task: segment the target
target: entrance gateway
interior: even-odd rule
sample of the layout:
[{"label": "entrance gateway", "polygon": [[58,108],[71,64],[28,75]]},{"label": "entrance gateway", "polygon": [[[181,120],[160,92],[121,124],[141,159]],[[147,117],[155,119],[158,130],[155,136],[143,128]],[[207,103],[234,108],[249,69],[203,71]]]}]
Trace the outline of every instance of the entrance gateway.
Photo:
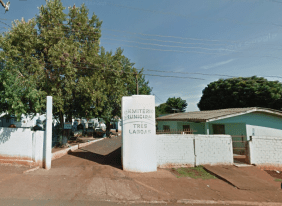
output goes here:
[{"label": "entrance gateway", "polygon": [[150,172],[157,171],[156,141],[155,109],[155,97],[152,95],[132,95],[134,96],[123,97],[122,100],[122,162],[123,170],[134,172]]}]

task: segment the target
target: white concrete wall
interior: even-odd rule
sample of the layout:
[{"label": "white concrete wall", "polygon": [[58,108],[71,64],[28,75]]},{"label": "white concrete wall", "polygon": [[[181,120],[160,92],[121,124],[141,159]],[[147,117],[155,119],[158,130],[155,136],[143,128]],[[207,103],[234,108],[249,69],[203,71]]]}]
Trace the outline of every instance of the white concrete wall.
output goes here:
[{"label": "white concrete wall", "polygon": [[247,123],[246,127],[247,133],[247,138],[249,141],[249,137],[252,136],[260,136],[277,137],[281,137],[282,139],[282,130],[280,129],[267,127],[252,125],[248,125]]},{"label": "white concrete wall", "polygon": [[0,128],[0,154],[1,156],[20,157],[18,158],[32,159],[32,132],[30,129],[16,128]]},{"label": "white concrete wall", "polygon": [[196,135],[195,138],[195,146],[196,162],[196,166],[201,165],[209,164],[210,165],[219,165],[217,164],[228,165],[233,164],[233,156],[232,143],[232,139],[230,135]]},{"label": "white concrete wall", "polygon": [[193,167],[195,163],[194,146],[194,135],[188,135],[168,134],[164,134],[160,135],[157,135],[157,160],[158,167],[165,168],[165,167],[180,166],[189,166]]},{"label": "white concrete wall", "polygon": [[158,167],[188,166],[201,165],[229,165],[233,164],[232,139],[230,135],[194,135],[190,134],[188,135],[168,134],[162,135],[157,135],[157,149]]},{"label": "white concrete wall", "polygon": [[0,162],[6,162],[11,161],[18,162],[25,162],[29,164],[42,166],[43,158],[43,149],[44,135],[44,131],[40,131],[34,132],[27,128],[8,128],[0,127]]},{"label": "white concrete wall", "polygon": [[44,145],[45,131],[35,131],[37,132],[32,132],[32,159],[35,164],[41,167],[43,167],[44,153]]},{"label": "white concrete wall", "polygon": [[249,141],[250,157],[250,163],[268,169],[281,169],[282,167],[282,137],[259,136],[252,136],[251,141]]}]

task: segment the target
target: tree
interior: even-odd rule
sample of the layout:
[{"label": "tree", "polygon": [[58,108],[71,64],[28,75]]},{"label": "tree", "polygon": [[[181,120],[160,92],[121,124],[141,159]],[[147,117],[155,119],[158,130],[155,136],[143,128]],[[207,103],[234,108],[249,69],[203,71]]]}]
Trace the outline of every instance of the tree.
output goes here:
[{"label": "tree", "polygon": [[160,104],[160,105],[155,107],[155,111],[156,117],[158,117],[163,114],[167,114],[166,107],[167,107],[166,103],[164,103]]},{"label": "tree", "polygon": [[131,82],[126,84],[128,92],[128,95],[137,95],[137,84],[136,84],[138,81],[138,94],[141,95],[150,95],[153,88],[149,87],[149,81],[146,81],[145,79],[145,75],[143,75],[143,67],[139,73],[135,67],[134,68],[135,63],[130,62],[130,61],[127,57],[123,56],[123,57],[121,60],[122,65],[125,72],[128,72],[132,74],[133,75],[128,76],[128,77],[130,81]]},{"label": "tree", "polygon": [[172,98],[168,98],[166,102],[167,103],[160,104],[160,105],[156,107],[156,117],[157,117],[162,114],[168,114],[172,113],[185,112],[185,110],[188,105],[186,101],[187,100],[182,100],[179,96],[178,98],[174,97]]},{"label": "tree", "polygon": [[[10,101],[15,103],[9,105],[8,112],[13,113],[17,115],[38,112],[42,112],[45,107],[44,100],[47,95],[53,96],[54,114],[58,118],[63,130],[64,116],[70,121],[75,112],[79,112],[73,107],[84,98],[87,98],[91,103],[85,105],[81,105],[81,111],[87,115],[98,112],[100,108],[96,106],[89,109],[89,104],[91,104],[98,99],[103,99],[103,94],[94,91],[103,88],[104,83],[100,74],[100,69],[105,69],[98,54],[99,50],[99,43],[101,22],[94,13],[90,19],[88,17],[88,11],[84,4],[79,8],[74,7],[70,7],[68,15],[63,12],[64,8],[60,0],[55,0],[51,1],[47,1],[46,5],[39,8],[39,15],[27,22],[23,19],[20,21],[15,21],[11,30],[0,37],[0,45],[2,50],[0,54],[1,59],[6,67],[3,72],[10,81],[17,75],[21,91],[25,96],[9,93],[5,101]],[[94,90],[93,83],[96,86]],[[33,99],[29,98],[33,95]]]},{"label": "tree", "polygon": [[199,110],[210,110],[230,108],[257,107],[263,107],[281,110],[281,105],[282,101],[281,97],[282,93],[282,84],[277,81],[268,81],[267,79],[260,77],[253,76],[244,78],[243,77],[226,79],[220,79],[217,81],[211,83],[203,90],[203,94],[198,104]]},{"label": "tree", "polygon": [[185,112],[185,110],[188,105],[186,102],[186,100],[182,100],[179,96],[178,98],[174,97],[172,98],[168,98],[168,100],[166,102],[167,107],[166,108],[167,113],[174,113],[181,112]]},{"label": "tree", "polygon": [[121,97],[131,92],[125,86],[131,87],[134,83],[133,79],[133,67],[124,68],[122,51],[118,49],[114,56],[111,52],[107,52],[99,46],[99,39],[101,36],[101,22],[94,13],[89,20],[88,14],[88,10],[83,3],[81,7],[69,7],[68,15],[64,13],[64,8],[60,0],[46,1],[46,5],[39,8],[39,14],[34,18],[26,22],[23,18],[21,22],[17,20],[13,23],[12,29],[0,37],[0,56],[1,70],[0,77],[2,81],[0,87],[2,95],[0,102],[2,111],[14,114],[19,118],[21,114],[28,114],[43,113],[45,110],[46,96],[53,96],[53,113],[60,123],[60,130],[63,131],[64,120],[64,116],[67,116],[67,121],[71,121],[72,117],[83,117],[87,118],[101,115],[105,118],[109,118],[115,114],[119,114]]},{"label": "tree", "polygon": [[[103,48],[101,55],[102,58],[107,60],[109,64],[116,63],[115,68],[119,68],[119,71],[121,71],[119,78],[114,78],[110,77],[106,79],[106,86],[104,89],[104,93],[107,94],[107,99],[103,105],[103,109],[99,112],[99,116],[102,117],[105,122],[106,126],[106,132],[109,136],[110,128],[110,122],[112,122],[115,117],[121,117],[121,100],[122,96],[131,95],[136,94],[136,81],[135,76],[136,78],[137,69],[133,67],[135,63],[131,63],[129,59],[122,54],[123,50],[120,48],[118,48],[113,56],[111,52],[105,52]],[[149,95],[152,89],[148,85],[149,81],[145,81],[145,78],[141,71],[137,74],[142,78],[138,78],[139,94]]]}]

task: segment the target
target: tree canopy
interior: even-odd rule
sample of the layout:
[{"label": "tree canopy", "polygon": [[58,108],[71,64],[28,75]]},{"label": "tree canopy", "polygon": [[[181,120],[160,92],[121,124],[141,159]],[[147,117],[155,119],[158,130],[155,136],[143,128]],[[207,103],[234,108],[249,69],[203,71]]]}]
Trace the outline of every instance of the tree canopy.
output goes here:
[{"label": "tree canopy", "polygon": [[[114,53],[105,51],[104,47],[100,47],[101,27],[102,23],[94,13],[89,19],[88,10],[84,4],[79,7],[74,6],[68,8],[68,14],[63,13],[64,8],[60,0],[46,1],[46,5],[39,8],[39,14],[34,18],[26,22],[24,19],[15,21],[11,29],[0,37],[0,89],[1,97],[0,102],[2,112],[7,112],[20,117],[21,114],[27,114],[44,113],[46,100],[46,96],[53,96],[53,115],[58,118],[62,128],[65,115],[70,122],[72,117],[84,117],[88,118],[100,115],[107,120],[120,113],[121,96],[128,95],[135,93],[136,88],[135,74],[137,70],[129,60],[122,54],[123,52],[120,48]],[[141,72],[139,72],[140,91],[144,90],[144,93],[148,94],[152,91]]]},{"label": "tree canopy", "polygon": [[156,107],[156,116],[158,116],[162,114],[168,114],[172,113],[185,112],[186,109],[188,105],[186,101],[186,100],[181,99],[180,97],[176,98],[177,97],[171,97],[173,98],[168,98],[166,102]]},{"label": "tree canopy", "polygon": [[186,100],[182,100],[180,97],[176,98],[177,97],[171,97],[173,98],[168,98],[167,102],[166,100],[166,106],[167,104],[166,110],[168,113],[172,113],[183,112],[187,109],[185,108],[189,105],[186,102]]},{"label": "tree canopy", "polygon": [[220,79],[217,81],[211,83],[203,90],[203,94],[198,104],[199,110],[210,110],[230,108],[257,107],[261,107],[270,108],[274,109],[281,110],[282,100],[281,96],[282,94],[282,84],[277,81],[268,81],[267,79],[260,77],[253,76],[251,77],[244,77],[225,79]]}]

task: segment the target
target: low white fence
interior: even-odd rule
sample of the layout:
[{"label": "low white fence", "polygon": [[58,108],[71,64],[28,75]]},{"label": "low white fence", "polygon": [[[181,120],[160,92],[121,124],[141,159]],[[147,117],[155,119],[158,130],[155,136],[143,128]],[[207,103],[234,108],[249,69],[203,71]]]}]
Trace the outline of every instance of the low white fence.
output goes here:
[{"label": "low white fence", "polygon": [[282,166],[282,137],[257,136],[251,136],[249,143],[249,156],[250,164],[255,164],[255,165],[265,169],[274,169],[281,170]]},{"label": "low white fence", "polygon": [[0,127],[0,163],[14,163],[30,165],[37,165],[43,168],[43,163],[44,153],[43,148],[45,133],[44,131],[35,131],[37,132],[32,131],[28,128],[10,128]]},{"label": "low white fence", "polygon": [[167,167],[180,166],[187,166],[210,165],[232,165],[233,163],[232,136],[228,135],[194,135],[190,134],[186,135],[172,134],[164,134],[160,135],[156,135],[157,141],[157,150],[158,166],[163,168]]}]

